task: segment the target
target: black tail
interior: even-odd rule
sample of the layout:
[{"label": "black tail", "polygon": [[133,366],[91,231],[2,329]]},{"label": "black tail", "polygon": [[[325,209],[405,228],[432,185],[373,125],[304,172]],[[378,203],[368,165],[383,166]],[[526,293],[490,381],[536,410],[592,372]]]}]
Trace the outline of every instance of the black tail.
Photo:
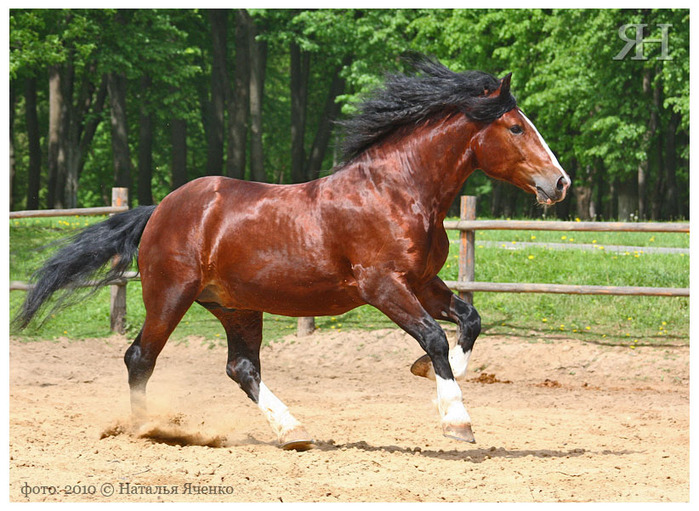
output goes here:
[{"label": "black tail", "polygon": [[[42,307],[57,291],[61,291],[56,307],[67,305],[66,299],[80,288],[89,287],[96,289],[111,280],[121,277],[129,268],[138,251],[138,247],[143,231],[156,206],[143,206],[111,217],[105,221],[88,227],[66,240],[68,243],[57,251],[33,276],[34,286],[29,292],[14,322],[15,327],[21,330],[29,324]],[[112,260],[112,265],[105,267]]]}]

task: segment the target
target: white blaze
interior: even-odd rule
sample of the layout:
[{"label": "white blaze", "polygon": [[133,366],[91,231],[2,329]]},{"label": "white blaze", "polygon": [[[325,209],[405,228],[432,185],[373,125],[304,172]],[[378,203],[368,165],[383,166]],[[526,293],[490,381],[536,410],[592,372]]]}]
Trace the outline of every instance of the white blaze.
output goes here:
[{"label": "white blaze", "polygon": [[535,126],[521,110],[518,110],[522,116],[537,135],[541,144],[550,158],[552,163],[562,174],[566,180],[568,184],[572,183],[568,175],[561,166],[557,159],[544,139]]}]

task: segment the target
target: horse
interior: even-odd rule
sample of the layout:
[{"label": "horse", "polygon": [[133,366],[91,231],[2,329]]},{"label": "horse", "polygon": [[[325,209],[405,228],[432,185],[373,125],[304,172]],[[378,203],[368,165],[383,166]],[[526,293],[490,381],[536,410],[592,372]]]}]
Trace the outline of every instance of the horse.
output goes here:
[{"label": "horse", "polygon": [[[220,320],[227,337],[228,352],[225,371],[265,415],[281,448],[302,450],[313,446],[314,439],[261,378],[260,352],[264,312],[293,317],[339,315],[366,303],[378,309],[417,341],[426,354],[413,365],[412,372],[436,380],[437,406],[444,436],[475,443],[471,422],[457,380],[463,379],[482,322],[476,308],[453,293],[437,275],[448,257],[449,241],[442,223],[468,177],[477,169],[535,195],[539,204],[550,205],[563,199],[572,182],[532,122],[525,116],[510,91],[511,73],[500,79],[481,71],[454,72],[432,57],[413,60],[411,71],[387,75],[382,85],[360,103],[357,114],[341,124],[345,132],[344,161],[328,176],[301,184],[270,184],[213,176],[198,178],[169,193],[157,206],[141,206],[84,229],[42,266],[16,320],[25,328],[55,291],[70,291],[102,274],[102,283],[123,275],[137,255],[146,315],[142,328],[125,354],[133,420],[142,420],[146,413],[146,387],[159,354],[183,315],[196,301]],[[438,319],[457,324],[458,342],[451,348]]]}]

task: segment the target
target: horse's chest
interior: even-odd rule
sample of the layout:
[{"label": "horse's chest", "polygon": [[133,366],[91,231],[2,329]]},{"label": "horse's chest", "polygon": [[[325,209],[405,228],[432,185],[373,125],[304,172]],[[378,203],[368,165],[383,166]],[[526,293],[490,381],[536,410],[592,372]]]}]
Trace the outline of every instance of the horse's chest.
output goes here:
[{"label": "horse's chest", "polygon": [[449,250],[449,242],[445,232],[442,230],[435,229],[434,231],[426,233],[423,237],[418,237],[414,240],[410,251],[414,257],[408,259],[411,267],[409,271],[415,279],[428,281],[438,274],[447,259]]},{"label": "horse's chest", "polygon": [[442,230],[441,232],[437,232],[432,238],[429,251],[428,262],[428,266],[435,274],[439,272],[446,261],[449,253],[449,241],[446,233]]}]

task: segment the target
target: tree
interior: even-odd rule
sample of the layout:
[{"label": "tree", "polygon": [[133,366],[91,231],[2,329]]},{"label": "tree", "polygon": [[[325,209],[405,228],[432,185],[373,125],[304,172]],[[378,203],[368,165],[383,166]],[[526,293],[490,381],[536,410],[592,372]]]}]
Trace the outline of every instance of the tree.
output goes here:
[{"label": "tree", "polygon": [[208,131],[207,158],[206,169],[209,174],[222,174],[223,162],[225,107],[225,99],[228,88],[227,67],[227,28],[228,10],[213,9],[208,11],[208,16],[211,29],[212,52],[211,67],[211,98],[208,108]]},{"label": "tree", "polygon": [[[687,217],[689,200],[689,15],[688,10],[395,9],[233,10],[36,10],[12,10],[10,15],[11,145],[11,190],[14,207],[100,204],[109,201],[109,188],[116,183],[137,182],[139,191],[130,195],[140,203],[157,202],[176,186],[210,173],[275,182],[305,181],[330,173],[339,156],[331,147],[341,135],[335,128],[337,119],[352,113],[357,99],[382,81],[383,73],[404,70],[400,56],[410,50],[434,55],[455,70],[480,69],[499,76],[513,71],[513,86],[519,105],[536,125],[575,182],[569,200],[555,206],[554,214],[564,218],[638,214],[656,219]],[[520,191],[498,185],[477,172],[467,182],[465,192],[482,196],[481,213],[499,215],[542,215]],[[643,47],[647,60],[612,59],[620,51],[619,26],[630,23],[646,23],[649,37],[657,37],[659,24],[670,25],[670,60],[657,59],[659,45]]]},{"label": "tree", "polygon": [[14,147],[15,143],[15,134],[14,127],[16,98],[17,96],[15,88],[11,86],[10,89],[10,152],[9,156],[10,158],[10,191],[9,196],[10,208],[12,211],[14,203],[15,187],[16,183],[15,178],[16,169],[15,156],[15,151]]},{"label": "tree", "polygon": [[[48,207],[72,207],[76,206],[79,174],[94,132],[87,118],[98,119],[104,98],[99,95],[95,80],[94,65],[95,49],[94,40],[97,30],[96,19],[88,12],[59,11],[51,14],[41,10],[39,16],[28,12],[25,20],[35,31],[24,40],[17,41],[18,51],[26,43],[32,46],[31,57],[24,59],[18,56],[16,63],[18,67],[25,65],[39,65],[35,59],[49,67],[49,149],[48,154],[49,184]],[[45,45],[31,44],[44,37]],[[60,46],[51,36],[60,36]]]},{"label": "tree", "polygon": [[311,54],[307,51],[302,51],[297,41],[292,41],[290,45],[290,68],[291,126],[291,181],[295,183],[307,181],[305,170],[305,152],[304,141],[306,126],[306,113]]},{"label": "tree", "polygon": [[251,133],[250,152],[250,166],[251,172],[250,179],[254,181],[267,182],[264,164],[263,135],[263,103],[267,56],[267,41],[257,38],[262,29],[253,22],[248,26],[250,57],[250,118],[251,122],[250,129]]},{"label": "tree", "polygon": [[[577,207],[579,215],[591,210],[602,211],[598,199],[619,201],[615,208],[622,219],[638,213],[647,214],[647,192],[661,182],[662,159],[667,159],[667,154],[659,155],[657,141],[665,123],[664,104],[674,104],[678,110],[684,109],[682,84],[686,84],[687,11],[663,10],[528,10],[424,11],[413,25],[418,40],[427,48],[433,48],[452,64],[494,72],[513,71],[513,86],[521,106],[536,124],[574,180],[574,201],[584,202],[591,198],[589,208]],[[681,57],[670,61],[658,61],[653,54],[645,61],[613,59],[619,50],[618,28],[627,23],[646,23],[649,27],[668,22],[676,28],[677,37],[673,41],[673,53]],[[669,83],[680,84],[671,101],[661,101]],[[556,207],[561,216],[569,216],[565,208],[572,201],[566,201]],[[604,187],[595,194],[590,187]]]},{"label": "tree", "polygon": [[156,193],[161,197],[173,189],[185,184],[188,179],[188,124],[195,125],[197,120],[196,86],[207,77],[197,61],[203,51],[196,46],[205,42],[190,38],[189,33],[199,34],[203,25],[202,14],[194,11],[166,11],[136,10],[130,21],[131,43],[133,47],[129,61],[130,82],[138,84],[133,119],[138,112],[139,153],[138,163],[138,204],[148,204],[153,202]]},{"label": "tree", "polygon": [[39,208],[39,198],[41,171],[41,154],[39,124],[37,109],[37,82],[36,77],[32,76],[25,79],[25,109],[29,157],[28,182],[26,198],[26,205],[27,209],[33,210]]},{"label": "tree", "polygon": [[183,185],[188,181],[187,177],[187,121],[179,118],[171,119],[172,167],[171,187],[173,190]]},{"label": "tree", "polygon": [[229,89],[230,96],[227,100],[228,110],[228,137],[226,167],[226,173],[229,177],[243,179],[245,174],[246,151],[247,141],[247,126],[250,103],[250,70],[249,59],[251,42],[249,32],[251,24],[250,16],[245,9],[238,9],[235,13],[235,59],[234,78],[232,82],[232,89]]},{"label": "tree", "polygon": [[138,177],[137,196],[139,205],[148,205],[153,204],[152,186],[153,170],[153,140],[154,136],[153,123],[154,116],[151,109],[148,97],[148,93],[152,83],[152,78],[148,73],[141,77],[140,89],[142,93],[139,116],[138,173]]},{"label": "tree", "polygon": [[[126,110],[126,74],[113,71],[108,74],[108,82],[109,100],[111,115],[111,136],[113,156],[114,172],[114,185],[117,187],[124,187],[132,189],[131,176],[131,157],[128,136],[128,124]],[[134,194],[129,193],[130,197]]]}]

